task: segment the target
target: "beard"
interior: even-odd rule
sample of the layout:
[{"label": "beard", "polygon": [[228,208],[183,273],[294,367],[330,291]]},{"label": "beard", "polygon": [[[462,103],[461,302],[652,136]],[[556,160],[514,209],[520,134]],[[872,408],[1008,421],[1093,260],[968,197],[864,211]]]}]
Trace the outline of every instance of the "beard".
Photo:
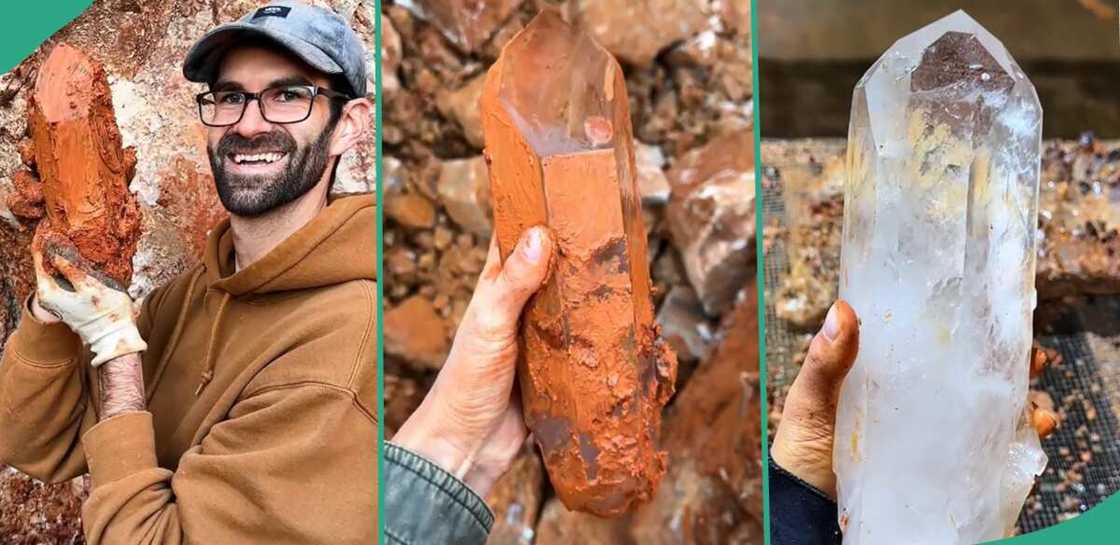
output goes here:
[{"label": "beard", "polygon": [[[336,122],[330,122],[313,143],[300,147],[291,135],[279,128],[249,140],[236,133],[230,132],[223,136],[215,149],[208,146],[208,153],[219,198],[225,209],[232,214],[244,217],[256,217],[296,200],[316,186],[326,170],[330,157],[328,152],[329,140]],[[233,154],[246,154],[263,153],[275,150],[286,154],[287,163],[282,171],[273,175],[244,175],[228,172],[225,168],[225,159]]]}]

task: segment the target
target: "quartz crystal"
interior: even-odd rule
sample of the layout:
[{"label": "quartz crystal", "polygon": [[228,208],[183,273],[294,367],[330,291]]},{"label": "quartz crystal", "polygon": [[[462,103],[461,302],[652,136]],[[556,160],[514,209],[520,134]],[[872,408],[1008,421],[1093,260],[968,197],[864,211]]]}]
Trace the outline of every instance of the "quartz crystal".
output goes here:
[{"label": "quartz crystal", "polygon": [[850,125],[839,294],[854,307],[862,323],[858,360],[844,382],[838,410],[834,457],[844,544],[969,544],[1005,536],[1013,527],[1035,477],[1047,461],[1024,414],[1028,383],[1028,353],[1031,345],[1040,154],[1041,109],[1034,88],[1001,42],[960,10],[897,41],[868,71],[855,87]]},{"label": "quartz crystal", "polygon": [[480,102],[494,213],[494,231],[503,261],[508,257],[527,228],[541,224],[551,230],[556,247],[548,277],[521,317],[519,373],[524,417],[540,449],[555,492],[568,508],[613,517],[650,498],[666,469],[666,455],[658,449],[661,411],[674,389],[676,360],[653,318],[647,251],[625,82],[621,68],[614,58],[589,36],[566,23],[554,9],[546,9],[508,43],[488,73]]}]

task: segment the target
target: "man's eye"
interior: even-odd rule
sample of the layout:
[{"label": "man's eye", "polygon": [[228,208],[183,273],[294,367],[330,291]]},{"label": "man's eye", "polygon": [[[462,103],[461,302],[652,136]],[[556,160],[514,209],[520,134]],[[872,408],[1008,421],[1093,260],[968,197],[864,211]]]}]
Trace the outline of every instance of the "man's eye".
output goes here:
[{"label": "man's eye", "polygon": [[309,95],[306,90],[299,88],[291,88],[287,89],[280,89],[275,92],[274,99],[278,102],[289,102],[306,100]]},{"label": "man's eye", "polygon": [[220,104],[228,104],[232,105],[241,104],[243,101],[243,96],[239,93],[222,93],[217,95],[216,102]]}]

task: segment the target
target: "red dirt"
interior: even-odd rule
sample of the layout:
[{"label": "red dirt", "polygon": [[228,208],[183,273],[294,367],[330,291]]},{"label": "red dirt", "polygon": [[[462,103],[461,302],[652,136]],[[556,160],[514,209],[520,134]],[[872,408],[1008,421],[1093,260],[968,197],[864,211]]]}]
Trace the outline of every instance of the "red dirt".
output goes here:
[{"label": "red dirt", "polygon": [[140,233],[140,218],[138,206],[128,190],[128,183],[134,171],[135,156],[132,150],[123,149],[112,106],[110,92],[104,69],[80,51],[61,43],[52,52],[40,68],[31,102],[30,127],[34,160],[42,185],[47,217],[37,229],[65,237],[91,265],[123,286],[130,284],[132,272],[132,259]]},{"label": "red dirt", "polygon": [[45,214],[42,185],[36,177],[30,171],[20,170],[13,175],[14,192],[8,195],[6,204],[14,216],[24,220],[37,220],[42,218]]},{"label": "red dirt", "polygon": [[[545,224],[552,232],[557,245],[549,277],[523,313],[520,338],[522,354],[518,370],[526,422],[536,438],[557,495],[569,509],[616,517],[652,497],[666,469],[666,454],[658,449],[662,408],[672,394],[677,360],[655,324],[651,295],[645,232],[639,200],[630,121],[622,69],[610,58],[602,77],[588,79],[603,82],[613,120],[590,118],[597,146],[599,136],[614,141],[606,148],[541,156],[533,149],[500,95],[508,46],[488,74],[481,102],[495,220],[494,229],[504,261],[528,227]],[[559,34],[541,40],[574,40],[572,29],[547,10],[518,36],[555,32]],[[511,73],[510,77],[548,87],[550,79],[543,74]],[[532,63],[510,62],[510,71],[531,67]]]}]

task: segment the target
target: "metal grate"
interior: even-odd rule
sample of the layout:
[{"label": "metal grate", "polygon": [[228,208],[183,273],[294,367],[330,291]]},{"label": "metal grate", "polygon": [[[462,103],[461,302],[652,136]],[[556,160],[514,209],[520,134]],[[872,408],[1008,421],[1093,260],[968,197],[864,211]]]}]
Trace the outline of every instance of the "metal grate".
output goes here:
[{"label": "metal grate", "polygon": [[1103,379],[1102,372],[1111,373],[1120,367],[1120,362],[1094,352],[1085,331],[1071,334],[1043,337],[1040,341],[1043,345],[1058,350],[1062,357],[1062,364],[1047,370],[1038,380],[1037,388],[1049,393],[1062,415],[1061,425],[1052,436],[1043,441],[1043,447],[1049,458],[1048,466],[1025,505],[1019,524],[1021,531],[1027,532],[1047,527],[1075,516],[1091,508],[1120,489],[1120,437],[1113,402],[1119,393]]},{"label": "metal grate", "polygon": [[[769,387],[775,396],[783,396],[798,372],[798,367],[793,364],[793,357],[797,352],[801,337],[790,330],[785,321],[777,317],[775,309],[778,288],[789,271],[786,246],[784,237],[777,237],[764,257],[766,357]],[[762,208],[765,227],[786,228],[785,204],[782,192],[782,184],[779,169],[763,166]]]}]

